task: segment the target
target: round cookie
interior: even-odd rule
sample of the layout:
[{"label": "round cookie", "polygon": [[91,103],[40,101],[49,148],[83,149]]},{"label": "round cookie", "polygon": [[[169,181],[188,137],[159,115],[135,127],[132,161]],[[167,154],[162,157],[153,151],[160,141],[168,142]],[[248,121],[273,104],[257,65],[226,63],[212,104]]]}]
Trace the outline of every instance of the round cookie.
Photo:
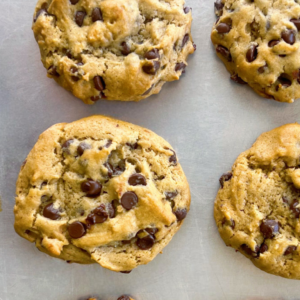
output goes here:
[{"label": "round cookie", "polygon": [[110,100],[137,101],[158,93],[166,81],[178,80],[187,65],[187,57],[194,52],[194,45],[192,41],[191,30],[192,17],[190,8],[184,6],[184,0],[170,0],[166,2],[157,0],[39,0],[34,13],[33,28],[35,37],[39,45],[43,64],[48,71],[48,76],[55,79],[59,84],[86,103],[91,104],[102,98]]},{"label": "round cookie", "polygon": [[127,273],[139,265],[149,263],[168,244],[181,225],[189,210],[190,200],[189,186],[173,149],[165,140],[148,130],[138,126],[103,116],[93,116],[68,124],[56,124],[43,133],[30,153],[21,169],[17,183],[15,213],[15,230],[21,236],[36,244],[38,249],[48,254],[71,262],[84,263],[98,263],[102,266],[114,271]]},{"label": "round cookie", "polygon": [[300,125],[296,123],[283,126],[262,134],[250,149],[239,155],[233,166],[232,171],[223,175],[220,179],[221,187],[216,198],[214,209],[214,215],[220,235],[227,245],[233,247],[251,260],[255,266],[269,273],[292,279],[300,279],[300,224],[299,220],[300,212]]},{"label": "round cookie", "polygon": [[217,55],[221,58],[227,69],[231,75],[231,79],[242,84],[246,83],[257,92],[261,96],[283,102],[291,102],[300,97],[300,63],[299,59],[300,53],[300,36],[298,32],[300,28],[300,5],[298,0],[282,0],[274,1],[256,0],[252,1],[244,0],[217,0],[215,3],[215,10],[218,17],[219,17],[212,30],[211,38],[216,50]]}]

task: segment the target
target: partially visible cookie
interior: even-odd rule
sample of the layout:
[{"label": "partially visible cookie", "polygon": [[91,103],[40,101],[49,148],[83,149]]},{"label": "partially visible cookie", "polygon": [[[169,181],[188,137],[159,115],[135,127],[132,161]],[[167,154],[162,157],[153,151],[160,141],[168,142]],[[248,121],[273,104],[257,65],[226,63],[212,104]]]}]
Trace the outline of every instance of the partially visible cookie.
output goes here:
[{"label": "partially visible cookie", "polygon": [[191,33],[191,27],[192,17],[190,8],[184,6],[184,0],[171,0],[167,1],[151,0],[39,0],[34,13],[33,28],[35,37],[39,45],[43,64],[48,71],[48,76],[54,79],[62,86],[86,103],[91,104],[102,98],[110,100],[137,101],[158,93],[166,81],[178,80],[187,65],[187,57],[195,51]]},{"label": "partially visible cookie", "polygon": [[300,53],[300,36],[298,32],[300,28],[300,5],[298,0],[269,0],[271,1],[257,0],[252,1],[244,0],[217,0],[215,3],[215,9],[218,19],[212,30],[211,38],[216,50],[217,55],[221,58],[227,69],[231,75],[231,79],[242,84],[247,83],[251,87],[261,96],[283,102],[291,102],[300,97],[300,63],[299,59]]},{"label": "partially visible cookie", "polygon": [[220,179],[221,187],[216,198],[214,210],[214,215],[220,234],[226,245],[234,248],[250,259],[255,266],[269,273],[292,279],[300,279],[300,223],[299,219],[300,215],[300,125],[296,123],[283,126],[262,134],[250,149],[244,152],[238,157],[233,166],[231,172],[225,173]]},{"label": "partially visible cookie", "polygon": [[[121,296],[116,300],[134,300],[134,299],[127,295],[123,295]],[[96,298],[88,298],[90,299],[86,299],[89,300],[99,300]]]},{"label": "partially visible cookie", "polygon": [[188,183],[172,147],[163,139],[151,131],[138,126],[103,116],[93,116],[68,124],[56,124],[43,133],[27,158],[26,163],[22,166],[17,183],[15,213],[15,229],[19,235],[35,243],[38,249],[48,254],[71,262],[84,263],[98,263],[102,266],[114,271],[127,273],[137,266],[150,262],[167,245],[181,225],[188,212],[190,203],[190,193]]}]

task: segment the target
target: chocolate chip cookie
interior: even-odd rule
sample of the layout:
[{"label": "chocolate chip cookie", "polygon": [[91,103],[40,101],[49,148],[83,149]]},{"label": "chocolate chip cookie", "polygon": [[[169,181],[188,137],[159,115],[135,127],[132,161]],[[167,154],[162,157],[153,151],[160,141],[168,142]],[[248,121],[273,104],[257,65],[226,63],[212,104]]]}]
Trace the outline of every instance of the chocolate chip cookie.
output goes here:
[{"label": "chocolate chip cookie", "polygon": [[43,64],[47,70],[49,76],[84,102],[90,105],[102,98],[110,100],[137,101],[159,92],[166,81],[178,80],[187,65],[187,57],[194,52],[194,46],[191,34],[191,27],[192,17],[190,8],[184,6],[184,1],[178,0],[162,1],[132,0],[39,0],[34,13],[33,28],[35,37],[39,45]]},{"label": "chocolate chip cookie", "polygon": [[56,124],[43,133],[30,153],[21,169],[17,183],[15,213],[15,230],[21,236],[36,244],[38,249],[48,254],[71,262],[84,263],[98,263],[102,266],[114,271],[127,273],[139,265],[149,263],[168,244],[181,225],[188,212],[190,203],[190,195],[188,183],[172,147],[163,139],[147,129],[104,116],[93,116],[68,124]]},{"label": "chocolate chip cookie", "polygon": [[214,214],[220,235],[227,245],[233,247],[251,260],[255,266],[269,273],[292,279],[300,279],[300,224],[299,220],[300,214],[300,125],[296,123],[283,126],[262,134],[250,149],[241,154],[234,163],[231,172],[223,174],[219,181],[221,186],[215,201]]},{"label": "chocolate chip cookie", "polygon": [[[134,299],[127,295],[123,295],[121,296],[116,300],[134,300]],[[86,299],[89,300],[99,300],[96,298],[88,298],[90,299]]]},{"label": "chocolate chip cookie", "polygon": [[261,96],[283,102],[291,102],[300,97],[300,63],[299,59],[300,51],[300,36],[298,32],[300,28],[300,2],[297,0],[269,0],[271,1],[257,0],[252,1],[244,0],[217,0],[215,3],[215,12],[218,17],[217,21],[213,27],[211,37],[217,53],[227,68],[231,75],[231,79],[241,84],[247,84],[255,90]]}]

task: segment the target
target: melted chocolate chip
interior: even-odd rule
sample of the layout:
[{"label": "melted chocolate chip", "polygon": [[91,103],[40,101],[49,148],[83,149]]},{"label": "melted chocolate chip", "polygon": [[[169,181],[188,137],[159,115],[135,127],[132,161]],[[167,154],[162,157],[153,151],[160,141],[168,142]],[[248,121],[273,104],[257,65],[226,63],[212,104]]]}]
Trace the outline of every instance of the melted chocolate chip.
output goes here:
[{"label": "melted chocolate chip", "polygon": [[155,48],[145,53],[144,58],[149,60],[158,59],[160,58],[159,51],[159,50]]},{"label": "melted chocolate chip", "polygon": [[146,178],[141,174],[136,173],[136,174],[131,175],[128,181],[129,185],[134,186],[141,185],[146,186],[147,184]]},{"label": "melted chocolate chip", "polygon": [[227,48],[220,45],[219,44],[216,48],[216,52],[220,54],[225,58],[226,58],[228,62],[231,62],[232,58],[230,52]]},{"label": "melted chocolate chip", "polygon": [[261,254],[266,253],[264,252],[268,251],[268,246],[266,244],[262,244],[259,251]]},{"label": "melted chocolate chip", "polygon": [[91,146],[88,144],[84,142],[82,142],[82,144],[81,142],[77,148],[77,152],[79,156],[82,156],[85,150],[91,149]]},{"label": "melted chocolate chip", "polygon": [[45,14],[47,14],[47,10],[45,9],[40,9],[37,13],[34,19],[34,24],[36,22],[40,15]]},{"label": "melted chocolate chip", "polygon": [[108,148],[112,145],[112,140],[108,140],[105,146],[103,147]]},{"label": "melted chocolate chip", "polygon": [[95,89],[99,90],[97,91],[102,91],[104,90],[106,86],[105,87],[105,83],[102,77],[100,76],[95,76],[93,80],[94,82]]},{"label": "melted chocolate chip", "polygon": [[176,73],[177,71],[184,70],[186,68],[186,64],[182,62],[178,63],[176,63],[175,68]]},{"label": "melted chocolate chip", "polygon": [[43,211],[43,216],[47,218],[52,220],[56,220],[60,218],[59,210],[55,209],[53,205],[53,203],[51,203],[46,206],[45,207]]},{"label": "melted chocolate chip", "polygon": [[273,47],[278,44],[279,44],[280,41],[278,40],[271,40],[268,44],[269,47]]},{"label": "melted chocolate chip", "polygon": [[260,230],[264,238],[270,239],[274,237],[279,231],[279,225],[277,221],[273,220],[264,220],[261,224],[260,226]]},{"label": "melted chocolate chip", "polygon": [[145,231],[150,234],[150,235],[155,236],[155,235],[158,231],[158,229],[156,228],[146,228]]},{"label": "melted chocolate chip", "polygon": [[189,7],[184,7],[183,11],[184,11],[185,14],[188,14],[191,10],[191,8]]},{"label": "melted chocolate chip", "polygon": [[290,22],[292,22],[296,27],[299,32],[300,28],[300,19],[291,19]]},{"label": "melted chocolate chip", "polygon": [[102,13],[100,8],[96,7],[97,8],[94,8],[91,15],[92,19],[92,22],[103,21],[103,18]]},{"label": "melted chocolate chip", "polygon": [[114,176],[117,176],[121,174],[125,171],[125,160],[120,160],[117,166],[113,166],[109,163],[107,162],[103,165],[107,168],[108,172],[108,177],[111,178]]},{"label": "melted chocolate chip", "polygon": [[165,192],[166,200],[171,201],[169,200],[173,200],[178,194],[178,191],[173,191],[175,192]]},{"label": "melted chocolate chip", "polygon": [[126,55],[130,54],[131,50],[130,45],[128,45],[125,41],[121,43],[121,47],[122,47],[121,53],[125,56],[128,56]]},{"label": "melted chocolate chip", "polygon": [[284,30],[286,31],[282,32],[281,36],[284,41],[289,44],[292,45],[295,43],[296,39],[295,33],[294,30],[288,29],[290,30]]},{"label": "melted chocolate chip", "polygon": [[100,95],[98,96],[92,96],[90,99],[94,102],[99,101],[101,99]]},{"label": "melted chocolate chip", "polygon": [[149,235],[143,238],[138,238],[138,239],[136,243],[138,247],[142,250],[147,250],[153,247],[153,246],[155,242],[155,237],[153,235]]},{"label": "melted chocolate chip", "polygon": [[86,193],[86,196],[91,197],[96,197],[100,195],[101,194],[102,186],[98,181],[93,181],[95,180],[87,179],[89,180],[85,181],[81,184],[81,188],[84,193]]},{"label": "melted chocolate chip", "polygon": [[244,244],[240,246],[242,247],[241,248],[247,255],[252,256],[257,256],[257,251],[252,251],[250,247],[248,245]]},{"label": "melted chocolate chip", "polygon": [[138,202],[138,198],[136,194],[133,192],[129,191],[124,193],[121,198],[121,204],[125,210],[130,210],[135,206],[136,206]]},{"label": "melted chocolate chip", "polygon": [[239,84],[246,84],[248,83],[244,81],[236,74],[234,74],[230,76],[230,79],[235,82]]},{"label": "melted chocolate chip", "polygon": [[294,199],[290,206],[290,208],[294,214],[296,218],[299,218],[300,214],[300,205],[298,208],[299,202],[295,199]]},{"label": "melted chocolate chip", "polygon": [[71,4],[74,5],[78,3],[80,1],[78,0],[70,0]]},{"label": "melted chocolate chip", "polygon": [[296,251],[297,247],[298,246],[293,246],[295,245],[291,246],[288,246],[285,251],[284,254],[284,256],[291,254],[295,251]]},{"label": "melted chocolate chip", "polygon": [[187,213],[187,209],[185,207],[184,209],[178,208],[178,209],[174,211],[174,213],[176,216],[178,221],[180,221],[186,218]]},{"label": "melted chocolate chip", "polygon": [[220,178],[219,180],[221,188],[225,187],[224,186],[224,182],[227,181],[228,181],[232,178],[233,174],[230,172],[226,173],[224,173]]},{"label": "melted chocolate chip", "polygon": [[75,20],[76,24],[80,27],[82,27],[84,21],[85,15],[86,17],[86,12],[82,11],[77,11],[75,15]]},{"label": "melted chocolate chip", "polygon": [[173,151],[173,155],[171,157],[170,155],[169,162],[175,164],[176,166],[177,162],[177,157],[175,151],[171,149],[169,149],[172,153]]},{"label": "melted chocolate chip", "polygon": [[61,75],[57,72],[57,68],[55,66],[51,66],[51,68],[50,66],[47,73],[51,76],[58,77]]},{"label": "melted chocolate chip", "polygon": [[258,69],[258,73],[262,74],[263,73],[264,73],[267,67],[267,65],[265,65],[259,68]]},{"label": "melted chocolate chip", "polygon": [[256,45],[252,45],[248,50],[246,54],[246,58],[248,62],[252,62],[257,58],[258,50],[257,52],[257,47]]},{"label": "melted chocolate chip", "polygon": [[109,217],[111,218],[115,218],[116,214],[116,207],[118,203],[118,201],[117,200],[113,200],[110,204],[109,202],[107,206]]},{"label": "melted chocolate chip", "polygon": [[91,214],[88,215],[86,219],[87,223],[92,224],[90,225],[104,223],[108,218],[108,214],[106,211],[105,206],[106,205],[102,204],[100,206],[93,210]]},{"label": "melted chocolate chip", "polygon": [[215,12],[218,13],[223,10],[224,5],[221,0],[217,0],[214,2]]},{"label": "melted chocolate chip", "polygon": [[[131,273],[133,271],[131,270],[127,271],[120,271],[120,273],[127,274]],[[120,298],[122,299],[117,299],[120,300],[124,300],[124,299]],[[126,297],[125,300],[128,300],[126,299]]]},{"label": "melted chocolate chip", "polygon": [[73,239],[77,239],[80,238],[86,234],[86,228],[85,224],[82,223],[78,221],[76,221],[70,224],[69,223],[68,230],[69,234]]},{"label": "melted chocolate chip", "polygon": [[217,29],[218,33],[223,34],[227,33],[231,30],[231,26],[229,24],[225,23],[219,23],[216,28],[216,31]]},{"label": "melted chocolate chip", "polygon": [[160,62],[158,61],[152,61],[154,62],[149,62],[143,65],[142,70],[147,74],[151,75],[155,75],[160,67]]},{"label": "melted chocolate chip", "polygon": [[292,83],[291,80],[290,80],[284,76],[286,76],[286,74],[282,74],[278,79],[279,83],[280,81],[281,86],[286,88],[290,86],[291,86]]},{"label": "melted chocolate chip", "polygon": [[182,49],[189,40],[189,38],[190,38],[188,33],[184,35],[186,36],[183,37],[182,43],[182,47],[181,45]]},{"label": "melted chocolate chip", "polygon": [[[130,297],[126,295],[123,295],[121,296],[116,300],[130,300]],[[126,273],[127,274],[131,272],[132,271],[121,271],[121,273]]]},{"label": "melted chocolate chip", "polygon": [[138,143],[130,144],[132,143],[126,143],[127,146],[134,150],[138,148]]}]

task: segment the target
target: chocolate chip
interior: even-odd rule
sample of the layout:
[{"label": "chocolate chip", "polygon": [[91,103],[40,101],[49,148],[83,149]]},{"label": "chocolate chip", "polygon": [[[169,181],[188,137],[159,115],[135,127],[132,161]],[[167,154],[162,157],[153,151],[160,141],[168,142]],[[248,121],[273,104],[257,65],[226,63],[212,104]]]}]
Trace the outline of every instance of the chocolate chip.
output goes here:
[{"label": "chocolate chip", "polygon": [[278,40],[271,40],[268,44],[269,47],[273,47],[281,42]]},{"label": "chocolate chip", "polygon": [[188,14],[191,10],[191,8],[189,7],[184,7],[183,11],[184,11],[185,14]]},{"label": "chocolate chip", "polygon": [[76,221],[70,224],[69,223],[68,230],[69,234],[73,239],[77,239],[80,238],[86,234],[86,228],[85,224],[82,223],[78,221]]},{"label": "chocolate chip", "polygon": [[251,46],[248,50],[246,54],[246,58],[248,62],[253,62],[257,57],[258,52],[257,50],[257,46],[255,45],[251,45]]},{"label": "chocolate chip", "polygon": [[265,65],[259,68],[258,69],[258,73],[262,74],[263,73],[264,73],[267,67],[267,65]]},{"label": "chocolate chip", "polygon": [[[127,274],[131,273],[133,271],[131,270],[127,271],[120,271],[120,273]],[[121,298],[120,300],[122,300]],[[118,300],[119,300],[119,299],[118,298]],[[123,298],[123,300],[124,300],[124,299]],[[129,300],[130,300],[130,299],[129,298]]]},{"label": "chocolate chip", "polygon": [[182,62],[178,63],[176,63],[175,68],[176,73],[177,71],[184,70],[186,68],[186,64]]},{"label": "chocolate chip", "polygon": [[77,71],[78,73],[78,68],[74,66],[73,65],[70,69],[70,70],[74,75]]},{"label": "chocolate chip", "polygon": [[[123,295],[121,296],[116,300],[130,300],[130,297],[126,295]],[[132,272],[130,271],[121,271],[121,273],[127,273],[125,274]]]},{"label": "chocolate chip", "polygon": [[226,173],[224,173],[220,178],[219,180],[220,184],[220,185],[223,189],[224,185],[224,182],[227,181],[228,181],[232,178],[233,174],[230,172]]},{"label": "chocolate chip", "polygon": [[60,218],[59,210],[55,209],[53,205],[53,203],[51,203],[46,206],[45,207],[43,211],[43,216],[47,218],[52,220],[56,220]]},{"label": "chocolate chip", "polygon": [[230,79],[235,82],[239,84],[246,84],[248,83],[244,81],[236,74],[234,74],[230,76]]},{"label": "chocolate chip", "polygon": [[259,251],[261,254],[266,253],[264,252],[268,251],[268,246],[266,244],[262,244]]},{"label": "chocolate chip", "polygon": [[63,153],[68,154],[70,154],[69,147],[74,141],[73,139],[68,139],[70,140],[65,141],[62,146],[62,149]]},{"label": "chocolate chip", "polygon": [[78,3],[80,1],[78,0],[70,0],[71,4],[74,5]]},{"label": "chocolate chip", "polygon": [[284,41],[289,44],[292,45],[295,43],[296,38],[294,30],[289,29],[282,32],[281,36]]},{"label": "chocolate chip", "polygon": [[138,247],[142,250],[147,250],[153,247],[153,246],[155,242],[155,237],[153,235],[149,235],[143,238],[138,238],[136,243]]},{"label": "chocolate chip", "polygon": [[221,0],[216,0],[214,3],[215,11],[216,13],[220,13],[221,10],[222,12],[222,10],[224,6],[224,5]]},{"label": "chocolate chip", "polygon": [[132,144],[130,143],[126,143],[127,146],[134,150],[138,148],[138,143],[134,143]]},{"label": "chocolate chip", "polygon": [[86,219],[87,223],[92,224],[90,225],[104,223],[108,218],[108,214],[106,211],[105,206],[106,205],[102,204],[100,206],[93,210],[91,214],[88,215]]},{"label": "chocolate chip", "polygon": [[154,85],[155,84],[151,85],[152,86],[141,95],[144,96],[148,95],[151,91]]},{"label": "chocolate chip", "polygon": [[102,189],[102,185],[97,181],[96,181],[89,179],[86,181],[85,181],[81,184],[81,188],[84,193],[89,197],[96,197],[100,195]]},{"label": "chocolate chip", "polygon": [[170,156],[169,161],[170,163],[174,163],[176,166],[177,162],[177,157],[175,151],[171,149],[167,149],[169,150],[174,153],[172,154],[174,155]]},{"label": "chocolate chip", "polygon": [[300,19],[294,19],[294,18],[289,21],[292,22],[296,27],[299,32],[300,28]]},{"label": "chocolate chip", "polygon": [[112,142],[112,140],[108,140],[105,146],[103,147],[108,148],[111,146]]},{"label": "chocolate chip", "polygon": [[159,51],[158,49],[154,48],[153,49],[145,53],[144,58],[150,60],[158,59],[160,58]]},{"label": "chocolate chip", "polygon": [[182,47],[181,45],[182,49],[189,40],[189,34],[188,33],[184,35],[186,36],[183,37],[182,43]]},{"label": "chocolate chip", "polygon": [[187,209],[183,208],[185,209],[182,209],[178,208],[178,209],[174,211],[174,213],[176,216],[178,221],[180,221],[186,218],[187,213]]},{"label": "chocolate chip", "polygon": [[217,27],[216,26],[216,31],[217,29],[218,33],[223,34],[227,33],[231,30],[231,26],[229,24],[225,23],[219,23]]},{"label": "chocolate chip", "polygon": [[193,43],[194,52],[195,51],[197,50],[197,45]]},{"label": "chocolate chip", "polygon": [[61,75],[57,72],[57,68],[54,66],[50,66],[47,73],[51,76],[58,77]]},{"label": "chocolate chip", "polygon": [[282,74],[278,79],[279,83],[280,81],[281,86],[286,88],[290,86],[291,86],[292,82],[287,78],[284,76],[288,76],[286,74]]},{"label": "chocolate chip", "polygon": [[101,97],[99,96],[92,96],[90,99],[94,102],[95,102],[101,99]]},{"label": "chocolate chip", "polygon": [[82,27],[84,21],[85,15],[86,17],[86,12],[82,11],[77,11],[75,15],[75,20],[76,24],[80,27]]},{"label": "chocolate chip", "polygon": [[39,16],[43,14],[47,14],[47,13],[46,9],[40,9],[37,13],[34,19],[34,24],[36,22]]},{"label": "chocolate chip", "polygon": [[105,83],[102,77],[100,76],[95,76],[93,80],[94,82],[95,89],[97,89],[99,91],[103,91],[105,88]]},{"label": "chocolate chip", "polygon": [[127,210],[129,210],[133,208],[138,203],[138,199],[137,195],[133,192],[129,191],[124,193],[121,198],[121,205]]},{"label": "chocolate chip", "polygon": [[152,62],[148,62],[142,66],[142,70],[147,74],[151,75],[155,75],[160,67],[160,62],[158,61],[154,61]]},{"label": "chocolate chip", "polygon": [[173,200],[178,194],[178,191],[173,191],[175,192],[165,192],[166,200],[171,201],[169,200]]},{"label": "chocolate chip", "polygon": [[264,238],[270,239],[274,237],[279,231],[279,225],[277,221],[269,219],[270,220],[265,220],[261,223],[260,228],[261,233],[263,234]]},{"label": "chocolate chip", "polygon": [[85,150],[91,149],[91,146],[88,144],[84,142],[82,142],[82,144],[81,142],[77,148],[77,152],[79,156],[82,156]]},{"label": "chocolate chip", "polygon": [[240,246],[242,247],[241,248],[247,255],[252,256],[257,256],[257,251],[252,251],[250,247],[248,245],[244,244]]},{"label": "chocolate chip", "polygon": [[158,229],[156,228],[146,228],[145,231],[150,234],[150,235],[155,236],[155,235],[158,231]]},{"label": "chocolate chip", "polygon": [[75,76],[71,76],[71,79],[75,82],[79,81],[81,79],[79,77]]},{"label": "chocolate chip", "polygon": [[290,206],[290,208],[294,214],[296,218],[299,218],[300,214],[300,205],[298,208],[299,203],[295,198]]},{"label": "chocolate chip", "polygon": [[117,200],[113,200],[110,204],[109,202],[107,206],[109,217],[111,218],[115,218],[116,214],[116,207],[118,203],[118,201]]},{"label": "chocolate chip", "polygon": [[293,246],[295,245],[291,246],[288,246],[285,251],[284,254],[284,256],[288,255],[294,252],[295,250],[296,252],[297,246]]},{"label": "chocolate chip", "polygon": [[129,53],[130,55],[131,49],[130,47],[125,41],[121,43],[121,47],[122,47],[121,53],[125,56],[127,56]]},{"label": "chocolate chip", "polygon": [[97,8],[94,8],[91,15],[92,19],[92,22],[101,21],[103,21],[103,18],[102,13],[100,8],[96,7]]},{"label": "chocolate chip", "polygon": [[129,185],[134,186],[141,185],[146,186],[147,184],[146,178],[141,174],[136,173],[136,174],[131,175],[128,181]]},{"label": "chocolate chip", "polygon": [[103,165],[107,168],[108,172],[108,177],[112,178],[112,176],[117,176],[121,174],[125,171],[125,160],[120,160],[117,166],[113,166],[109,163],[107,162]]},{"label": "chocolate chip", "polygon": [[232,58],[230,52],[227,48],[220,45],[219,44],[216,48],[216,52],[220,54],[225,58],[226,58],[228,62],[231,62]]}]

